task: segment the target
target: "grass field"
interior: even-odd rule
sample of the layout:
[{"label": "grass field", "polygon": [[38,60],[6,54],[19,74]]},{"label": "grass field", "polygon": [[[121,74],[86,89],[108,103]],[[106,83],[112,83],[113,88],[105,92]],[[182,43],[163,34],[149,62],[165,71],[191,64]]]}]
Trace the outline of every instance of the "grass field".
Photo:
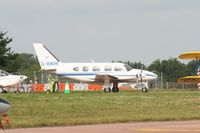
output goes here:
[{"label": "grass field", "polygon": [[12,93],[6,94],[1,94],[1,97],[7,99],[12,105],[11,109],[8,113],[8,116],[12,124],[12,128],[25,127],[59,126],[77,125],[86,124],[113,123],[122,122],[145,121],[155,121],[178,120],[185,120],[200,119],[200,91],[151,91],[148,93],[143,93],[139,91],[122,91],[118,93],[90,92],[74,92],[70,94],[59,93],[53,94],[38,93],[28,94],[16,94]]}]

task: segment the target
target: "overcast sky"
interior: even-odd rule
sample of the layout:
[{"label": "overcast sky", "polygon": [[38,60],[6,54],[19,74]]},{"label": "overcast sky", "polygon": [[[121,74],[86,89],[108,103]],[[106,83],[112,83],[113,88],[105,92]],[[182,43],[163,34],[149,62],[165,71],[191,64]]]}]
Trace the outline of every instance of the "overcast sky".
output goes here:
[{"label": "overcast sky", "polygon": [[0,5],[0,31],[8,32],[7,36],[12,37],[13,41],[10,46],[16,52],[35,53],[32,44],[34,42],[39,42],[44,43],[49,50],[63,62],[89,62],[91,57],[97,62],[109,62],[113,60],[117,61],[117,60],[137,62],[140,61],[147,65],[159,58],[162,60],[171,57],[176,57],[183,52],[200,51],[200,0],[1,0]]}]

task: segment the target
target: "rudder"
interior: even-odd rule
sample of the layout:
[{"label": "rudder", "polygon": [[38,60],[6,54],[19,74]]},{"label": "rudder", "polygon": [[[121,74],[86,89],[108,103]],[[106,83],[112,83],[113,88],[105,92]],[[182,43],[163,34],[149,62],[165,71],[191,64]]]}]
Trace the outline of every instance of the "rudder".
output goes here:
[{"label": "rudder", "polygon": [[48,70],[46,71],[50,70],[48,71],[55,70],[57,68],[58,64],[60,61],[46,48],[43,44],[39,43],[33,43],[33,44],[37,57],[39,61],[40,66],[42,70]]}]

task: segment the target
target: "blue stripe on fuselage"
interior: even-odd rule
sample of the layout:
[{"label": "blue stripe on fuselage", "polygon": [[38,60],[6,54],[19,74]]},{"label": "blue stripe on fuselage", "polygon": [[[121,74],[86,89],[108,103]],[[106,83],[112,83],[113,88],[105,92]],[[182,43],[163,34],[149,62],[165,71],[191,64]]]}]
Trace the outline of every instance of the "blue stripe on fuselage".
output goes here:
[{"label": "blue stripe on fuselage", "polygon": [[93,73],[67,73],[63,74],[57,74],[60,76],[95,76],[97,74]]},{"label": "blue stripe on fuselage", "polygon": [[[96,76],[96,75],[99,75],[97,73],[64,73],[63,75],[62,73],[58,74],[59,76]],[[107,75],[111,75],[111,76],[136,76],[136,75],[114,75],[114,74],[109,74],[109,73]],[[151,77],[158,77],[154,75],[151,75],[151,74],[146,74],[146,76],[151,76]],[[105,74],[106,75],[106,74]]]}]

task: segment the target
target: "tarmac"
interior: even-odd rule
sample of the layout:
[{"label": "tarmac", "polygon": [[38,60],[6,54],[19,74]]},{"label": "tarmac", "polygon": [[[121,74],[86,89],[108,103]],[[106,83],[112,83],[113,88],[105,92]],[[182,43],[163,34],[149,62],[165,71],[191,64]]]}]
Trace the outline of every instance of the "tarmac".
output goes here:
[{"label": "tarmac", "polygon": [[200,133],[200,120],[193,120],[191,121],[178,121],[158,122],[145,122],[125,123],[109,124],[89,125],[76,126],[58,127],[50,127],[34,128],[30,128],[12,129],[8,129],[4,131],[3,130],[1,131],[0,132],[5,133]]}]

